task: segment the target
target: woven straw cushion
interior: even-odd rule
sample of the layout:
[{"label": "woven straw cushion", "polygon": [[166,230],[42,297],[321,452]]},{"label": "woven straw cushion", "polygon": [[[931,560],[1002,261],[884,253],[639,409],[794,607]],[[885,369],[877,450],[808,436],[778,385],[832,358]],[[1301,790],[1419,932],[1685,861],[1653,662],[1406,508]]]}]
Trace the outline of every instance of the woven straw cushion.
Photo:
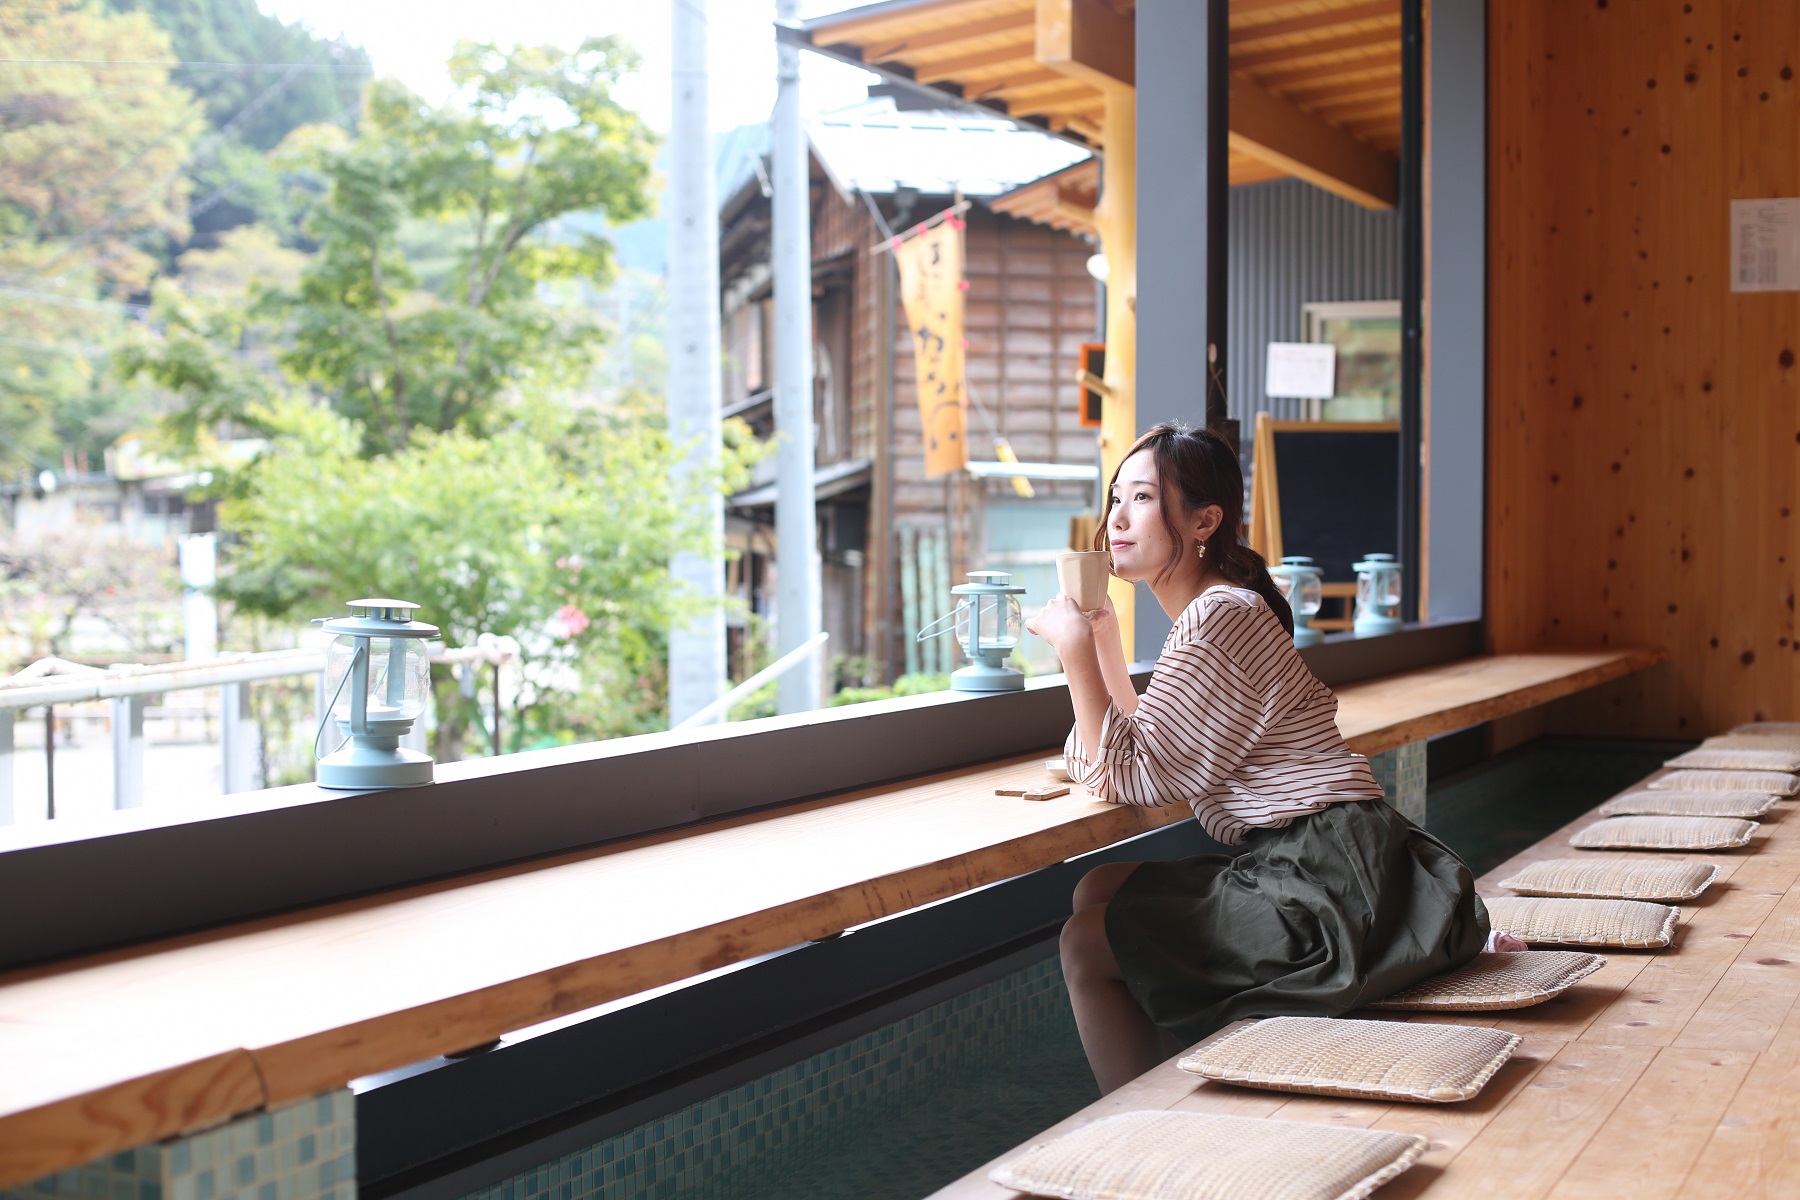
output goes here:
[{"label": "woven straw cushion", "polygon": [[1500,882],[1499,886],[1524,895],[1657,901],[1689,900],[1701,894],[1716,879],[1719,869],[1715,864],[1619,858],[1550,859],[1529,865],[1516,876]]},{"label": "woven straw cushion", "polygon": [[1569,845],[1583,849],[1635,849],[1681,851],[1697,851],[1733,849],[1747,845],[1758,826],[1754,821],[1714,817],[1672,816],[1616,816],[1601,820],[1571,836]]},{"label": "woven straw cushion", "polygon": [[1181,1069],[1218,1081],[1269,1090],[1374,1099],[1445,1103],[1473,1098],[1510,1055],[1520,1039],[1516,1035],[1479,1027],[1289,1016],[1269,1018],[1199,1046],[1179,1061]]},{"label": "woven straw cushion", "polygon": [[1418,1135],[1180,1111],[1176,1112],[1130,1112],[1112,1116],[1028,1149],[1023,1155],[989,1172],[989,1178],[1002,1186],[1036,1195],[1094,1200],[1361,1200],[1414,1164],[1428,1144]]},{"label": "woven straw cushion", "polygon": [[1395,994],[1370,1007],[1397,1010],[1459,1012],[1517,1009],[1537,1005],[1557,996],[1605,964],[1603,956],[1575,951],[1522,951],[1479,954],[1468,966],[1427,980]]},{"label": "woven straw cushion", "polygon": [[1654,790],[1699,791],[1753,791],[1782,796],[1790,796],[1800,789],[1800,778],[1785,772],[1715,769],[1680,769],[1651,781],[1645,786]]},{"label": "woven straw cushion", "polygon": [[1734,727],[1729,733],[1735,736],[1763,736],[1800,738],[1800,722],[1752,722]]},{"label": "woven straw cushion", "polygon": [[1800,750],[1800,732],[1790,733],[1747,734],[1734,733],[1709,737],[1702,742],[1700,748],[1712,750],[1766,750],[1773,749]]},{"label": "woven straw cushion", "polygon": [[1638,948],[1659,948],[1669,945],[1679,913],[1677,907],[1640,901],[1549,897],[1502,897],[1486,900],[1492,928],[1513,934],[1527,943]]},{"label": "woven straw cushion", "polygon": [[1633,815],[1696,816],[1752,819],[1765,815],[1777,802],[1776,797],[1760,792],[1721,792],[1654,790],[1642,790],[1621,795],[1605,802],[1596,811],[1600,816]]},{"label": "woven straw cushion", "polygon": [[1673,768],[1707,770],[1790,772],[1800,771],[1800,751],[1772,745],[1766,749],[1720,748],[1700,747],[1666,761],[1665,765]]}]

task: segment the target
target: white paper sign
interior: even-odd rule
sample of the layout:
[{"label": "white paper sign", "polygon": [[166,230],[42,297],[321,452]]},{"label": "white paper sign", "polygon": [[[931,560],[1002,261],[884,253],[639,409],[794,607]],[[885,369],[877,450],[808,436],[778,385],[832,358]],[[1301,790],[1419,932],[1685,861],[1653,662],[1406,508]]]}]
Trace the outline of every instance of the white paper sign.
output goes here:
[{"label": "white paper sign", "polygon": [[1731,292],[1790,291],[1800,290],[1800,198],[1731,200]]},{"label": "white paper sign", "polygon": [[1335,395],[1336,346],[1329,343],[1291,343],[1269,342],[1267,346],[1267,356],[1264,395],[1274,398],[1329,399]]}]

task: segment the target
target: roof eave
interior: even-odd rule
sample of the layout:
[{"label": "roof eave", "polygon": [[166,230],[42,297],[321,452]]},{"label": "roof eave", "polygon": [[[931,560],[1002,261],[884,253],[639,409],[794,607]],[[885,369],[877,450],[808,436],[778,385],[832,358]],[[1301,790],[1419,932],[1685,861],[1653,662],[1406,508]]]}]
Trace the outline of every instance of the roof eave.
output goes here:
[{"label": "roof eave", "polygon": [[[944,86],[921,83],[913,75],[911,69],[901,64],[871,63],[864,60],[859,47],[849,43],[819,45],[813,39],[813,26],[827,18],[816,19],[796,25],[778,21],[775,26],[780,41],[877,74],[888,81],[934,102],[1009,121],[1020,128],[1051,136],[1097,153],[1100,147],[1072,130],[1054,130],[1045,119],[1013,115],[1004,103],[970,100],[954,85]],[[932,2],[928,0],[888,0],[895,11]],[[886,6],[867,6],[871,9]]]}]

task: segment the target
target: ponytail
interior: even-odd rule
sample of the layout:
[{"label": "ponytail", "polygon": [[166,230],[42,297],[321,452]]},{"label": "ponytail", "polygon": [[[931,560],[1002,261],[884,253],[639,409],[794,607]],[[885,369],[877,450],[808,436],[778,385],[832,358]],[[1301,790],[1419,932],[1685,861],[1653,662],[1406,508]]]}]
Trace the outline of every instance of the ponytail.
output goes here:
[{"label": "ponytail", "polygon": [[[1143,433],[1121,459],[1119,465],[1141,450],[1151,450],[1157,468],[1163,519],[1176,549],[1161,574],[1174,570],[1187,550],[1186,538],[1177,527],[1171,508],[1171,497],[1179,492],[1184,509],[1191,513],[1215,504],[1224,512],[1219,527],[1205,544],[1208,566],[1232,584],[1257,592],[1291,637],[1294,627],[1291,606],[1270,577],[1264,557],[1239,540],[1244,494],[1242,471],[1231,445],[1211,430],[1193,429],[1180,422],[1164,422]],[[1103,514],[1095,533],[1094,549],[1105,550],[1108,543],[1107,515]],[[1117,482],[1117,467],[1107,495]]]}]

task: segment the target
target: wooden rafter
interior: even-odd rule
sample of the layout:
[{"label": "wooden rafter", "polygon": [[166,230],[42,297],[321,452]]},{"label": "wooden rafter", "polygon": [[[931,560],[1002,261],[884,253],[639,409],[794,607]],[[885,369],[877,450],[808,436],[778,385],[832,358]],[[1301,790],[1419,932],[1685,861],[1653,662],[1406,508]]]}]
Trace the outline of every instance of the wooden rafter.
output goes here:
[{"label": "wooden rafter", "polygon": [[1398,52],[1393,46],[1374,45],[1347,53],[1352,56],[1337,61],[1303,66],[1282,71],[1266,71],[1252,74],[1262,86],[1285,94],[1288,88],[1302,83],[1321,84],[1338,80],[1366,77],[1374,69],[1399,71]]},{"label": "wooden rafter", "polygon": [[1023,90],[1067,79],[1059,73],[1045,69],[1038,69],[1028,72],[1023,72],[985,83],[972,83],[964,86],[964,97],[976,100],[1004,99]]},{"label": "wooden rafter", "polygon": [[1397,20],[1400,12],[1398,0],[1375,0],[1354,7],[1334,9],[1232,29],[1228,41],[1234,47],[1295,35],[1314,33],[1324,29],[1331,29],[1371,20]]},{"label": "wooden rafter", "polygon": [[1033,39],[1025,38],[1019,42],[997,49],[918,64],[914,69],[915,78],[921,83],[933,83],[948,79],[971,78],[999,69],[1011,67],[1030,69],[1036,66],[1033,54]]},{"label": "wooden rafter", "polygon": [[938,0],[934,3],[913,4],[898,8],[886,6],[880,11],[860,13],[854,9],[829,19],[833,41],[853,41],[864,45],[893,40],[921,31],[937,32],[1000,20],[1022,21],[1026,26],[1032,23],[1031,0]]},{"label": "wooden rafter", "polygon": [[1091,86],[1071,80],[1057,72],[1045,70],[1001,82],[980,92],[980,99],[1000,99],[1012,103],[1027,101],[1045,101],[1057,103],[1072,99],[1092,99],[1098,102],[1101,98]]},{"label": "wooden rafter", "polygon": [[1309,0],[1230,0],[1230,19],[1234,25],[1242,18],[1264,15],[1268,13],[1300,9],[1309,6]]},{"label": "wooden rafter", "polygon": [[[867,43],[869,49],[863,54],[866,60],[872,62],[889,61],[900,57],[962,44],[1021,30],[1031,31],[1034,27],[1031,10],[950,28],[926,31],[897,38],[885,38]],[[842,33],[834,25],[829,34],[831,45],[853,40],[853,36]]]},{"label": "wooden rafter", "polygon": [[1232,56],[1233,70],[1252,72],[1262,68],[1302,61],[1376,47],[1388,48],[1398,57],[1398,28],[1377,28],[1330,38],[1297,43],[1255,54]]},{"label": "wooden rafter", "polygon": [[1135,86],[1135,22],[1098,0],[1036,0],[1036,58],[1040,63],[1096,88],[1109,89]]},{"label": "wooden rafter", "polygon": [[1381,94],[1400,94],[1401,82],[1398,69],[1389,71],[1385,68],[1378,73],[1356,79],[1311,87],[1290,87],[1282,89],[1281,94],[1294,103],[1305,105],[1320,104]]},{"label": "wooden rafter", "polygon": [[1234,76],[1230,84],[1231,147],[1365,207],[1392,207],[1398,199],[1398,174],[1394,158],[1311,114],[1303,112],[1241,76]]}]

